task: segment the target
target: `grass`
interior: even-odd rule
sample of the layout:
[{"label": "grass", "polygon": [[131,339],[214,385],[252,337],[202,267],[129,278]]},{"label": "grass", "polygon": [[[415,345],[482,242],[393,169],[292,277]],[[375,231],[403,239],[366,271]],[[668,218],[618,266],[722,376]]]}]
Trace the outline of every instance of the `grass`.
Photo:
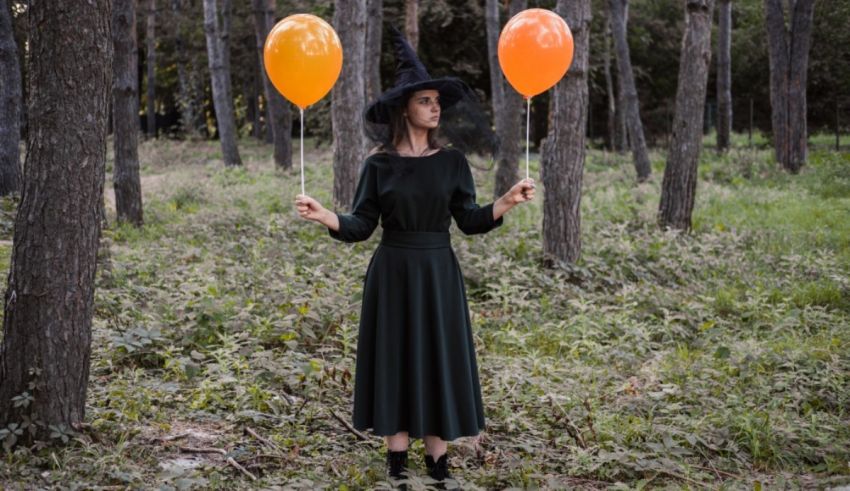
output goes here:
[{"label": "grass", "polygon": [[[662,232],[654,225],[665,155],[652,151],[653,177],[638,186],[628,157],[592,150],[586,163],[582,207],[582,258],[577,265],[541,269],[542,197],[509,213],[502,227],[484,236],[465,237],[453,226],[453,244],[464,273],[469,297],[488,427],[480,439],[459,439],[450,445],[452,471],[467,489],[500,489],[512,487],[606,489],[676,488],[817,487],[850,483],[850,425],[848,419],[850,375],[850,155],[815,149],[800,176],[789,176],[777,168],[768,149],[739,147],[723,155],[703,151],[692,234]],[[291,198],[301,190],[297,163],[290,173],[273,169],[270,148],[245,139],[240,147],[246,168],[223,169],[215,142],[144,142],[142,149],[146,225],[140,229],[112,224],[104,233],[105,262],[99,267],[87,430],[60,449],[14,449],[0,462],[0,484],[11,489],[36,487],[81,489],[102,486],[183,489],[317,488],[354,489],[386,486],[381,440],[360,440],[335,417],[349,419],[362,277],[379,236],[351,246],[331,240],[324,228],[296,217]],[[307,193],[328,206],[332,187],[331,155],[308,146],[305,165]],[[492,195],[492,175],[475,170],[481,203]],[[226,454],[181,452],[180,447],[225,449]],[[416,467],[413,488],[425,489],[424,469]],[[258,478],[255,482],[226,462],[228,456]],[[412,462],[421,463],[422,443],[414,440]],[[5,238],[11,239],[10,213],[5,214]]]}]

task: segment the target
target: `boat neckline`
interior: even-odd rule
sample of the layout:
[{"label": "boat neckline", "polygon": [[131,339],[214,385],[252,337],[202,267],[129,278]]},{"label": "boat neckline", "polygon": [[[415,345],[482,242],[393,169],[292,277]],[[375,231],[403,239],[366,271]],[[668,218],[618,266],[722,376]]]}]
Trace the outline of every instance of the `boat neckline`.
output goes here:
[{"label": "boat neckline", "polygon": [[432,157],[441,153],[445,151],[445,148],[441,148],[432,154],[420,156],[408,156],[397,154],[393,156],[395,156],[399,158],[408,159],[422,159]]}]

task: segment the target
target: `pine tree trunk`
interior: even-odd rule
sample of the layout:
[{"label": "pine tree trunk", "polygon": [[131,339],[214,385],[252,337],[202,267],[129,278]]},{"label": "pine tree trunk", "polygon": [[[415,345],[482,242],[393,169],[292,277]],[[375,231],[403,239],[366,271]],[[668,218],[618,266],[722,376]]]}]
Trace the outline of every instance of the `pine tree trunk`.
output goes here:
[{"label": "pine tree trunk", "polygon": [[731,71],[731,41],[732,7],[731,0],[720,0],[718,8],[717,72],[717,91],[718,111],[717,134],[717,151],[723,151],[729,148],[732,122]]},{"label": "pine tree trunk", "polygon": [[191,139],[198,136],[197,119],[197,111],[195,91],[189,74],[187,70],[190,66],[190,62],[185,45],[184,30],[185,17],[183,11],[183,0],[171,0],[172,12],[176,19],[177,28],[174,35],[174,43],[177,62],[178,86],[179,94],[177,103],[181,114],[181,126],[183,133]]},{"label": "pine tree trunk", "polygon": [[255,35],[263,87],[263,92],[267,107],[267,131],[271,131],[274,148],[274,159],[276,168],[283,170],[292,169],[292,152],[291,135],[292,127],[290,106],[273,85],[267,75],[264,65],[264,59],[263,54],[266,37],[274,26],[274,0],[253,0]]},{"label": "pine tree trunk", "polygon": [[146,11],[146,69],[147,73],[146,98],[146,112],[147,122],[146,133],[149,138],[156,138],[157,134],[156,121],[155,96],[156,76],[156,48],[155,28],[156,22],[156,0],[148,0]]},{"label": "pine tree trunk", "polygon": [[[28,441],[34,438],[50,441],[48,424],[69,429],[84,421],[86,394],[89,374],[96,263],[101,228],[107,129],[107,110],[112,75],[111,0],[91,0],[87,2],[59,2],[52,0],[32,0],[29,4],[30,57],[29,131],[22,195],[15,222],[13,250],[5,297],[2,345],[0,352],[0,428],[12,423],[39,422],[33,426],[34,435],[25,432],[21,438]],[[25,393],[34,399],[27,405],[15,405],[12,399]]]},{"label": "pine tree trunk", "polygon": [[334,206],[340,209],[346,209],[352,204],[360,164],[365,157],[367,144],[361,119],[351,115],[362,115],[365,108],[365,83],[364,79],[366,32],[366,12],[365,3],[346,0],[335,0],[333,23],[345,52],[346,59],[339,78],[332,91],[331,113],[332,119],[334,167],[334,189],[333,194]]},{"label": "pine tree trunk", "polygon": [[574,38],[574,58],[566,77],[559,82],[551,93],[552,122],[544,145],[541,166],[544,189],[543,246],[545,262],[549,268],[559,261],[577,263],[581,253],[581,231],[580,209],[582,182],[586,150],[585,139],[588,111],[588,69],[591,13],[590,0],[558,0],[556,10],[563,16],[570,27]]},{"label": "pine tree trunk", "polygon": [[367,26],[365,60],[366,86],[366,93],[367,101],[371,102],[377,98],[381,92],[381,84],[380,69],[382,34],[383,18],[383,0],[367,0]]},{"label": "pine tree trunk", "polygon": [[115,193],[117,221],[125,221],[140,226],[143,222],[143,212],[138,153],[138,135],[139,134],[137,72],[138,63],[137,56],[135,0],[114,0],[113,13],[113,32],[114,54],[112,94],[113,100],[114,154],[113,184]]},{"label": "pine tree trunk", "polygon": [[671,144],[664,173],[658,219],[661,226],[684,230],[690,230],[696,189],[697,167],[702,144],[702,133],[708,73],[711,55],[711,31],[714,0],[686,0],[685,15],[685,29],[682,47]]},{"label": "pine tree trunk", "polygon": [[610,16],[609,9],[606,8],[606,19],[604,35],[603,68],[605,77],[607,101],[607,135],[608,145],[611,150],[617,150],[617,113],[616,98],[611,70],[611,41]]},{"label": "pine tree trunk", "polygon": [[[523,131],[525,100],[510,86],[502,73],[498,60],[498,40],[501,30],[501,23],[498,16],[498,5],[491,5],[491,2],[497,4],[497,0],[488,0],[487,9],[487,26],[488,48],[491,82],[491,89],[496,95],[493,99],[493,111],[496,134],[499,141],[494,189],[494,199],[504,195],[519,179],[519,162],[525,135]],[[510,0],[506,21],[527,7],[526,0]]]},{"label": "pine tree trunk", "polygon": [[21,175],[19,146],[21,137],[22,80],[18,52],[14,36],[10,6],[7,0],[0,0],[0,197],[19,192]]},{"label": "pine tree trunk", "polygon": [[638,181],[642,182],[649,178],[651,170],[642,124],[640,117],[639,102],[630,58],[626,27],[628,0],[608,0],[611,17],[611,26],[614,39],[618,65],[618,80],[621,85],[624,95],[625,113],[630,147],[632,152]]},{"label": "pine tree trunk", "polygon": [[793,174],[797,174],[807,160],[807,111],[806,93],[808,60],[811,41],[814,0],[796,0],[791,6],[790,33],[787,28],[781,0],[765,0],[765,7],[770,65],[770,86],[773,139],[776,159],[784,168]]},{"label": "pine tree trunk", "polygon": [[218,132],[221,144],[224,161],[226,167],[242,165],[237,145],[237,136],[232,98],[228,57],[224,57],[226,42],[228,36],[223,26],[229,26],[229,21],[219,22],[217,0],[203,0],[204,16],[204,24],[212,89]]},{"label": "pine tree trunk", "polygon": [[419,31],[419,0],[405,0],[405,36],[410,44],[414,51],[418,51]]}]

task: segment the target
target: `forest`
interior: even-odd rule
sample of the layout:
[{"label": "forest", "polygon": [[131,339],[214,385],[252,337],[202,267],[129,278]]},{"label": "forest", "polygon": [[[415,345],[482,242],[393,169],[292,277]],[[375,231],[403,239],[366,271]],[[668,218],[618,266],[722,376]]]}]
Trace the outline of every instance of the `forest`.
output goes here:
[{"label": "forest", "polygon": [[[584,489],[842,489],[850,484],[850,28],[850,0],[0,0],[0,270],[6,271],[0,353],[0,489]],[[449,482],[435,480],[423,460],[433,444],[411,437],[409,471],[401,482],[388,474],[388,440],[351,422],[370,298],[369,277],[386,245],[388,215],[366,240],[333,240],[352,236],[375,157],[408,158],[377,150],[366,111],[404,84],[398,31],[432,78],[457,77],[471,89],[463,103],[442,110],[438,143],[467,158],[475,189],[468,197],[467,213],[488,213],[486,230],[451,222],[451,251],[460,272],[486,423],[480,434],[448,441]],[[273,76],[294,76],[268,55],[274,32],[297,13],[324,21],[341,46],[342,67],[329,90],[305,108],[293,102]],[[569,27],[570,57],[566,73],[544,91],[524,95],[505,64],[504,39],[513,19],[539,9]],[[307,194],[339,220],[332,225],[298,212],[296,197]],[[514,199],[527,171],[539,194]],[[408,169],[391,169],[393,179],[403,180]],[[431,157],[414,157],[421,170]]]}]

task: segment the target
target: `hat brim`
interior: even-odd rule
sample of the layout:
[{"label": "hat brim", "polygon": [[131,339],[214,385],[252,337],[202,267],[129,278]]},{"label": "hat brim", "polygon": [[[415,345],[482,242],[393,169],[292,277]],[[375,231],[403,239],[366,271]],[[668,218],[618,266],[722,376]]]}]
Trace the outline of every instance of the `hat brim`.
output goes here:
[{"label": "hat brim", "polygon": [[390,116],[392,108],[402,105],[413,92],[432,89],[439,92],[441,109],[446,109],[454,105],[472,91],[466,83],[456,77],[445,77],[435,79],[425,80],[404,86],[391,88],[380,95],[378,99],[369,106],[365,113],[366,120],[373,123],[386,124],[390,123]]}]

